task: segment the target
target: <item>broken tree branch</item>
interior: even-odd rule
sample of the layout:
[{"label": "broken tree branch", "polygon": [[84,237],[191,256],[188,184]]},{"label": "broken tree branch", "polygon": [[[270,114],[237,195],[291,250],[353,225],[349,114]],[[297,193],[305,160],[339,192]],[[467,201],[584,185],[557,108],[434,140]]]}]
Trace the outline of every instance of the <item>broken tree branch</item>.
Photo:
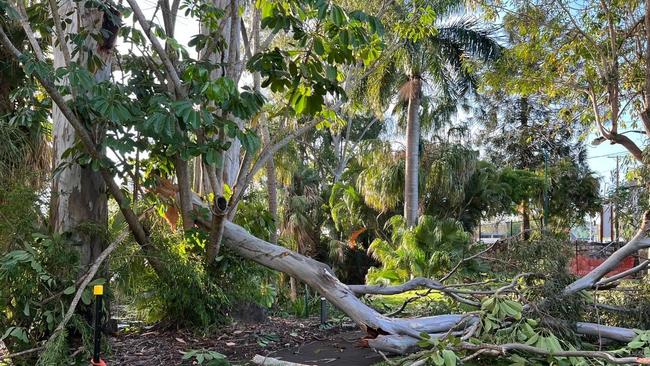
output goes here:
[{"label": "broken tree branch", "polygon": [[44,349],[45,347],[43,346],[39,346],[41,347],[37,347],[18,352],[13,353],[5,355],[4,356],[0,355],[0,362],[2,362],[5,360],[9,360],[13,358],[21,357],[26,355],[38,352]]},{"label": "broken tree branch", "polygon": [[610,255],[604,262],[599,265],[586,275],[573,282],[564,289],[564,294],[573,294],[583,290],[592,288],[605,276],[614,269],[622,261],[629,256],[638,252],[639,250],[650,247],[650,239],[648,236],[648,230],[650,230],[650,211],[644,212],[644,218],[641,227],[630,241]]},{"label": "broken tree branch", "polygon": [[610,277],[605,278],[597,283],[595,286],[597,287],[601,287],[609,284],[643,270],[647,268],[650,264],[650,260],[645,260],[638,265],[634,267]]},{"label": "broken tree branch", "polygon": [[486,343],[476,344],[464,342],[458,347],[461,349],[474,351],[485,350],[484,354],[489,354],[495,356],[503,356],[513,351],[519,351],[546,356],[561,357],[569,357],[592,358],[603,359],[614,364],[650,364],[650,358],[630,357],[623,357],[619,358],[607,352],[601,351],[560,351],[554,352],[544,349],[524,344],[516,343],[498,344],[484,344]]},{"label": "broken tree branch", "polygon": [[255,355],[251,361],[254,365],[269,366],[311,366],[313,365],[295,363],[293,362],[285,361],[274,358],[259,355]]}]

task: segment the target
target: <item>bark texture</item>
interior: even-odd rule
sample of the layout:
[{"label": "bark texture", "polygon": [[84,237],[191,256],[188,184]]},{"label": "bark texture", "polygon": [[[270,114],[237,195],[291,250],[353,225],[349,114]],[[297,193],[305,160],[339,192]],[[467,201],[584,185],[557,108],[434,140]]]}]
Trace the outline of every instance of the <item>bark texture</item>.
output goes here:
[{"label": "bark texture", "polygon": [[[62,156],[67,150],[75,146],[77,139],[76,131],[62,113],[60,108],[55,104],[53,108],[54,167],[67,166],[53,176],[51,206],[51,220],[54,231],[60,233],[69,232],[80,256],[81,272],[84,273],[106,246],[105,233],[108,218],[106,186],[100,173],[94,171],[89,167],[83,167]],[[84,7],[85,2],[76,2],[69,0],[59,2],[58,13],[62,20],[68,19],[71,23],[66,26],[64,32],[65,36],[85,30],[100,35],[104,13],[96,9]],[[101,49],[94,37],[88,37],[84,45],[103,61],[103,66],[95,72],[95,80],[100,81],[109,80],[111,73],[112,49]],[[55,40],[54,49],[54,68],[66,67],[63,46],[73,50],[73,44],[65,40]],[[102,137],[104,132],[100,126],[92,124],[89,131],[96,144]],[[87,52],[81,51],[70,60],[85,68],[87,61]]]},{"label": "bark texture", "polygon": [[422,82],[419,76],[412,76],[408,84],[408,106],[406,148],[405,186],[404,197],[404,216],[408,227],[416,226],[418,217],[419,159],[420,125],[420,117],[419,113],[421,102]]}]

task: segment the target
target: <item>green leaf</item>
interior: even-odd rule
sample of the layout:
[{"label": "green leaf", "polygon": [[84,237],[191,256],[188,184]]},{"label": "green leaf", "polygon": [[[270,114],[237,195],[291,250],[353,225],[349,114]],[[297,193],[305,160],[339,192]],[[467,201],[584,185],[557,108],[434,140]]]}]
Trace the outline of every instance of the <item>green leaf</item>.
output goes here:
[{"label": "green leaf", "polygon": [[347,21],[346,16],[343,10],[340,6],[333,4],[332,7],[330,15],[331,15],[331,19],[334,24],[339,27],[343,26]]},{"label": "green leaf", "polygon": [[185,360],[191,359],[195,355],[196,355],[198,351],[194,350],[191,350],[187,352],[184,352],[182,359]]},{"label": "green leaf", "polygon": [[444,360],[444,365],[447,366],[455,366],[457,362],[457,357],[453,351],[449,350],[443,350],[442,352],[442,356]]},{"label": "green leaf", "polygon": [[252,153],[256,151],[261,145],[261,141],[257,135],[250,129],[246,129],[245,133],[239,129],[237,132],[238,137],[241,142],[244,149]]},{"label": "green leaf", "polygon": [[336,81],[337,79],[338,73],[336,67],[335,67],[328,65],[327,64],[326,70],[326,74],[327,78],[331,81]]},{"label": "green leaf", "polygon": [[633,341],[629,343],[628,343],[627,347],[631,349],[637,349],[642,348],[645,344],[645,342],[638,340],[637,341]]},{"label": "green leaf", "polygon": [[63,290],[63,294],[68,295],[73,294],[75,291],[75,287],[76,286],[72,285]]},{"label": "green leaf", "polygon": [[317,55],[323,55],[324,51],[325,51],[324,48],[323,43],[320,37],[315,37],[314,40],[314,50]]},{"label": "green leaf", "polygon": [[106,284],[106,279],[102,278],[97,278],[95,279],[89,283],[87,287],[90,288],[91,288],[96,285],[102,285]]},{"label": "green leaf", "polygon": [[205,154],[204,156],[207,164],[211,165],[212,166],[221,166],[223,161],[223,159],[222,154],[218,151],[214,149],[209,149]]},{"label": "green leaf", "polygon": [[436,366],[443,366],[445,362],[444,358],[437,352],[431,355],[431,359]]},{"label": "green leaf", "polygon": [[86,305],[90,305],[92,301],[92,296],[91,292],[87,289],[85,289],[82,293],[81,299],[84,304]]},{"label": "green leaf", "polygon": [[10,336],[15,338],[25,343],[29,343],[28,335],[24,327],[17,327],[13,326],[8,328],[0,339],[1,340],[3,340]]},{"label": "green leaf", "polygon": [[329,2],[327,1],[319,1],[318,8],[318,19],[323,20],[324,20],[327,14],[327,12],[329,8]]},{"label": "green leaf", "polygon": [[0,9],[6,10],[5,11],[7,16],[11,19],[17,21],[21,18],[19,14],[14,7],[8,4],[5,5],[7,6],[1,6]]}]

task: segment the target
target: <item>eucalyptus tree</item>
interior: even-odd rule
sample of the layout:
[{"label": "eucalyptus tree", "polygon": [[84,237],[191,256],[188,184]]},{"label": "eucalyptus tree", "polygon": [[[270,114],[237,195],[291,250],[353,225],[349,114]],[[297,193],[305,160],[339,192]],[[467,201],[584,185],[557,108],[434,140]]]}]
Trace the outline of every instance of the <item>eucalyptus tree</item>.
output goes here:
[{"label": "eucalyptus tree", "polygon": [[[80,253],[80,263],[84,272],[94,261],[104,248],[108,218],[106,187],[100,173],[91,167],[87,158],[73,152],[77,145],[78,135],[58,106],[54,105],[52,110],[53,130],[53,151],[55,171],[52,184],[52,201],[50,205],[50,218],[54,231],[61,233],[70,233]],[[60,2],[50,1],[50,12],[54,22],[53,67],[73,73],[75,69],[81,69],[97,83],[108,82],[112,74],[113,53],[118,30],[121,23],[119,12],[109,3],[99,3],[64,1]],[[84,90],[74,83],[73,76],[69,75],[58,83],[64,90],[66,99],[79,99],[92,98],[92,94],[84,94]],[[99,143],[106,134],[106,124],[97,118],[88,120],[89,132],[95,142]],[[37,52],[37,58],[42,60],[44,55]]]},{"label": "eucalyptus tree", "polygon": [[494,30],[483,25],[473,17],[462,14],[461,3],[454,1],[433,2],[422,0],[421,1],[395,2],[385,16],[390,24],[390,45],[382,60],[372,73],[368,75],[368,96],[382,113],[393,102],[402,103],[406,121],[406,159],[404,197],[404,216],[408,226],[414,226],[417,220],[419,196],[418,185],[419,155],[419,145],[423,115],[434,119],[448,116],[465,93],[472,88],[474,76],[471,65],[473,60],[485,62],[498,57],[501,47],[496,41]]}]

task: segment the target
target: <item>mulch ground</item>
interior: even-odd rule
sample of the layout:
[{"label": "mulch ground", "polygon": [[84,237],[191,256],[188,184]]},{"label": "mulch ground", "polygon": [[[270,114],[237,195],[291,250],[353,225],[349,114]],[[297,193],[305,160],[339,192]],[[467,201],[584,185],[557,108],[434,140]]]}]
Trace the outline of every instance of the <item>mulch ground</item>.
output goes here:
[{"label": "mulch ground", "polygon": [[192,365],[191,361],[182,360],[183,352],[190,350],[212,350],[226,355],[233,364],[244,365],[257,354],[311,365],[361,366],[372,365],[382,360],[381,356],[366,348],[360,347],[358,343],[363,334],[352,327],[335,326],[325,329],[320,327],[317,319],[290,319],[271,317],[267,322],[259,324],[236,323],[220,329],[213,334],[199,335],[187,330],[160,330],[152,329],[120,334],[110,338],[112,353],[104,357],[109,365],[149,366],[172,365]]}]

